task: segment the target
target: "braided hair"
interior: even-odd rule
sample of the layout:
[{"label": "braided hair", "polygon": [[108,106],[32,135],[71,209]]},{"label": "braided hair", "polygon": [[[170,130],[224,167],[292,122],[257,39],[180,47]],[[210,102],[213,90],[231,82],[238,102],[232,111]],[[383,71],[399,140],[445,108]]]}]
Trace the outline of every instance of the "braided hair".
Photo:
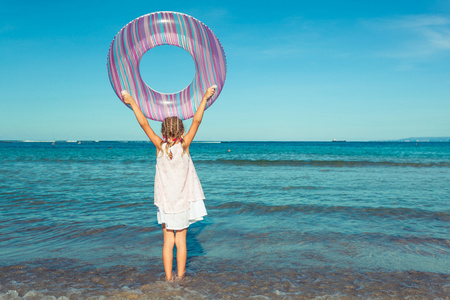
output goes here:
[{"label": "braided hair", "polygon": [[[159,151],[165,151],[169,156],[171,160],[173,157],[172,153],[169,148],[174,145],[177,140],[180,140],[183,151],[183,156],[185,152],[185,142],[182,136],[185,132],[184,127],[182,120],[175,116],[173,117],[168,117],[162,122],[162,126],[161,131],[163,137],[163,141],[161,142]],[[165,149],[163,150],[162,147],[165,142],[166,144]]]}]

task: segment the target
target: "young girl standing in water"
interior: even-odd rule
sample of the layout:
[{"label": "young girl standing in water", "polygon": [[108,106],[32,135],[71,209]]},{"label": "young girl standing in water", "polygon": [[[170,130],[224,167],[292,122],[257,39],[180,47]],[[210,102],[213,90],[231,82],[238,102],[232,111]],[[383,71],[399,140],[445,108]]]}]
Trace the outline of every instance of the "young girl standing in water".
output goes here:
[{"label": "young girl standing in water", "polygon": [[174,279],[172,271],[173,265],[173,249],[175,244],[177,251],[177,274],[179,279],[184,278],[187,255],[186,239],[187,229],[190,224],[202,219],[207,213],[203,200],[204,194],[189,153],[189,147],[195,136],[202,120],[207,100],[214,94],[216,86],[212,86],[207,90],[194,116],[191,127],[186,135],[182,121],[177,117],[167,117],[162,124],[162,139],[153,131],[144,115],[139,108],[134,100],[126,91],[122,91],[123,101],[132,108],[141,127],[155,146],[157,151],[157,158],[154,191],[154,203],[158,207],[157,218],[162,227],[164,237],[163,252],[163,258],[166,280],[170,281]]}]

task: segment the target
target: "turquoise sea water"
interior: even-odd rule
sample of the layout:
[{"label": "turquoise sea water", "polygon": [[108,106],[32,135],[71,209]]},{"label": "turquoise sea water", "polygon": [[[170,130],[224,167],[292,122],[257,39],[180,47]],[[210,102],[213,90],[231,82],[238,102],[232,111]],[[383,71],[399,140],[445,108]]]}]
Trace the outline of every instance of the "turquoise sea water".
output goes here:
[{"label": "turquoise sea water", "polygon": [[340,298],[353,297],[419,297],[442,298],[449,294],[450,255],[450,143],[260,142],[194,143],[190,151],[205,193],[208,215],[204,221],[192,225],[188,232],[188,277],[182,282],[164,283],[161,258],[162,232],[156,221],[156,209],[153,205],[153,186],[155,163],[155,151],[152,143],[142,142],[22,143],[24,142],[0,143],[0,298],[19,299],[25,296],[38,299],[44,296],[94,298],[104,297],[120,299],[138,297],[151,299],[166,298],[209,299],[258,297],[308,299],[324,296]]}]

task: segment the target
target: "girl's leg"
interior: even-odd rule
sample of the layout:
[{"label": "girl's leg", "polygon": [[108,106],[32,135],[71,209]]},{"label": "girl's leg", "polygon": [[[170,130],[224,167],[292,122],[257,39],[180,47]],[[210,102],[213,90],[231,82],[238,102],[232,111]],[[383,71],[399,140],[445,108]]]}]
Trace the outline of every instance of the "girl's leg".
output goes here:
[{"label": "girl's leg", "polygon": [[175,236],[175,242],[177,249],[177,274],[179,279],[181,279],[184,277],[185,273],[187,254],[186,238],[187,232],[187,228],[186,228],[182,230],[177,230]]},{"label": "girl's leg", "polygon": [[164,241],[162,254],[163,258],[163,262],[166,276],[166,280],[171,281],[169,280],[173,280],[173,275],[172,271],[173,265],[173,249],[175,241],[175,235],[173,230],[170,230],[165,228],[165,224],[162,224],[162,228],[164,236]]}]

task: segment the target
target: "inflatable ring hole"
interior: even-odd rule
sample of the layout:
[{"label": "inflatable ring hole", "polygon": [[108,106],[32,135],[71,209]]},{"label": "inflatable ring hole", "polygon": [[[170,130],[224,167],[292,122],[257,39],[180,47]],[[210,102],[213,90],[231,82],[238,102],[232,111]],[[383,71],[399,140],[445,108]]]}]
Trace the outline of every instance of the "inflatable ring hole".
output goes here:
[{"label": "inflatable ring hole", "polygon": [[139,66],[141,77],[147,86],[158,92],[167,94],[176,93],[184,89],[193,82],[195,74],[195,63],[190,53],[180,47],[169,45],[165,45],[153,48],[146,52],[141,59]]}]

